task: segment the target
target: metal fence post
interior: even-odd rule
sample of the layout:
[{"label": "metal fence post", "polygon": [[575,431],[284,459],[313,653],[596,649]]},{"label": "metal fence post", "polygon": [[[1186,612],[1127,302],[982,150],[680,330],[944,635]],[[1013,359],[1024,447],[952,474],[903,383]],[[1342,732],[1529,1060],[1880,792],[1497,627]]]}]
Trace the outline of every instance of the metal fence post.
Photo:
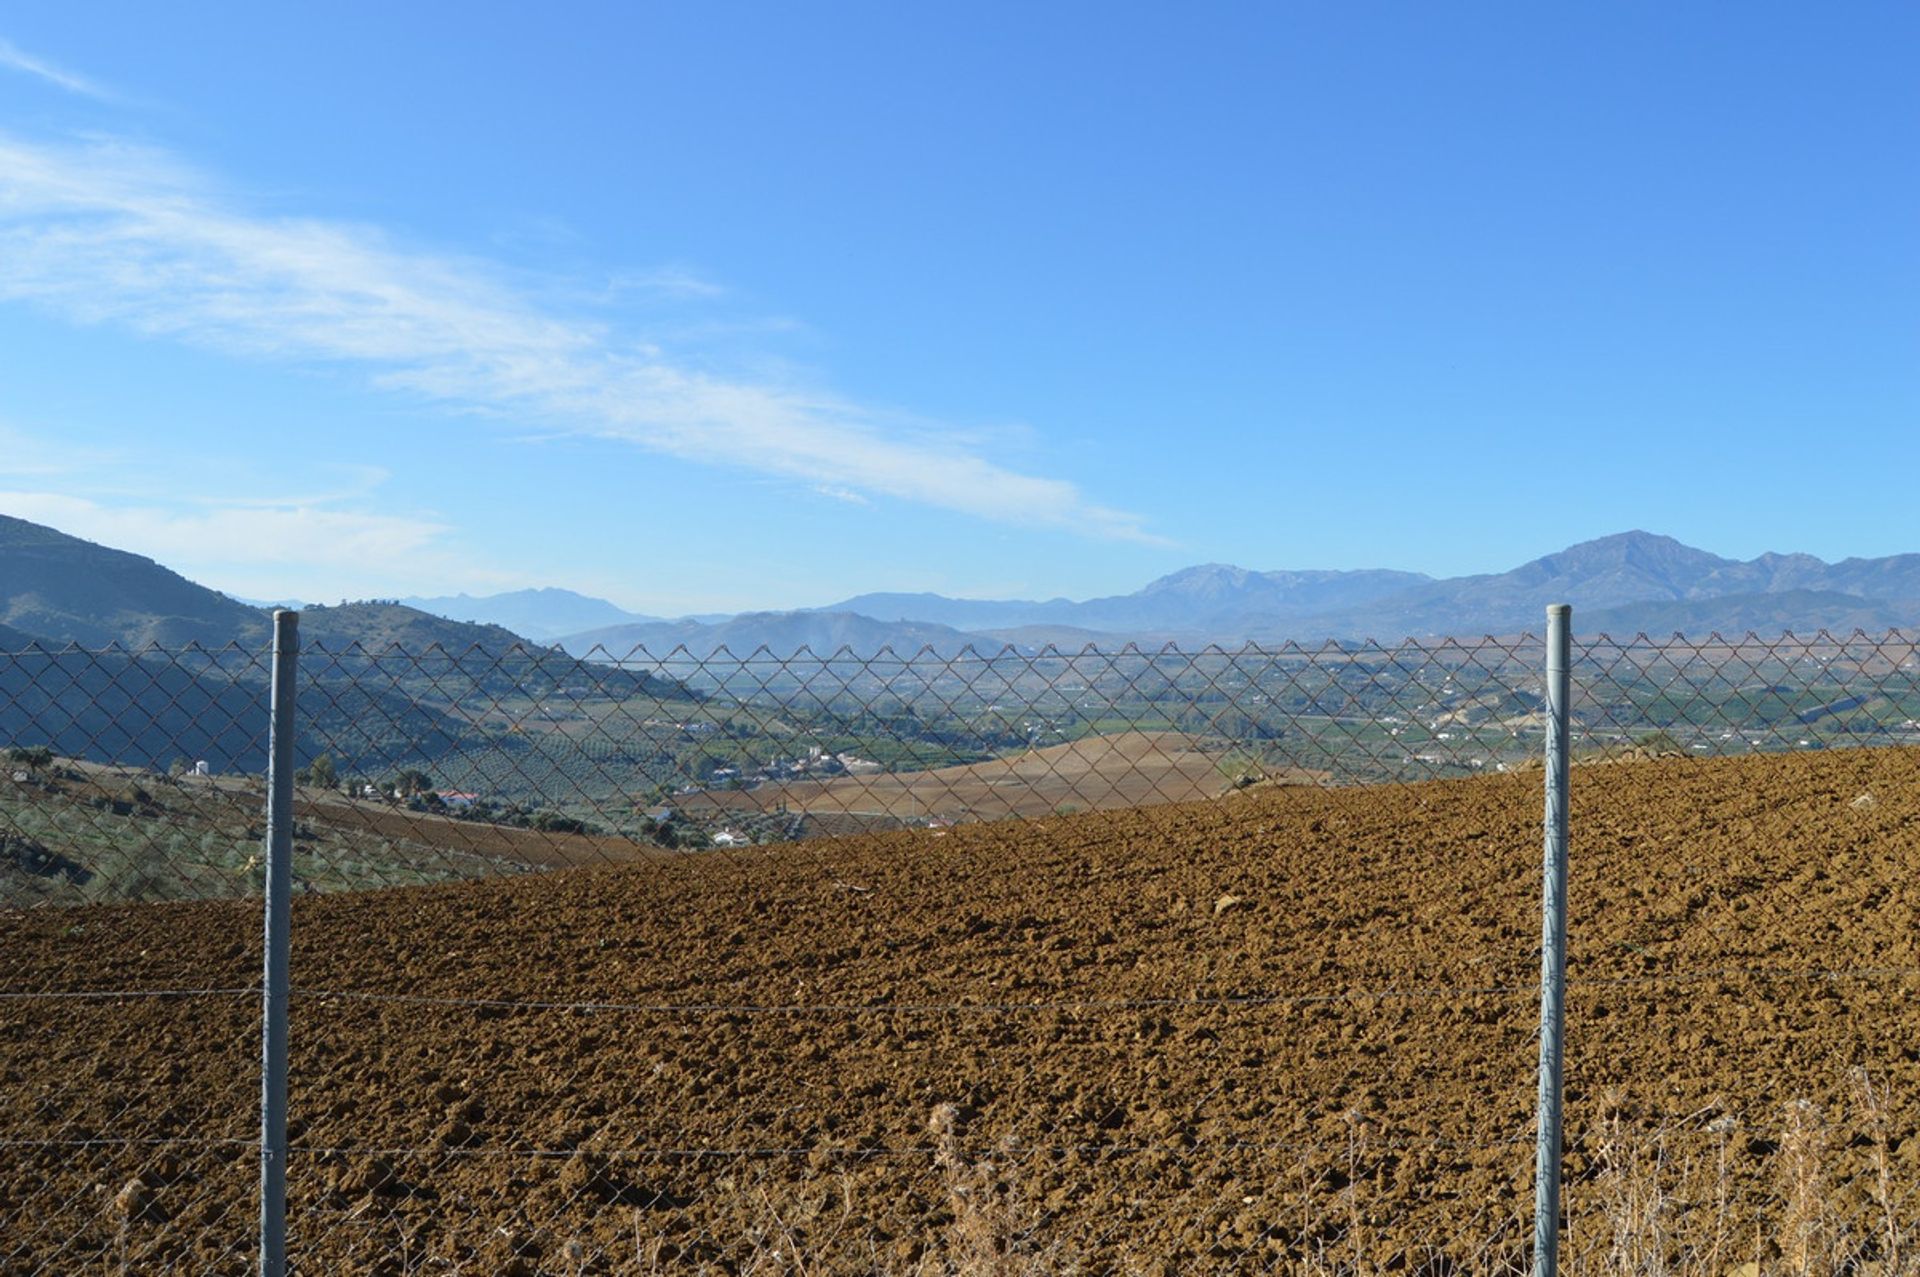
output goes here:
[{"label": "metal fence post", "polygon": [[295,756],[295,687],[298,659],[298,612],[278,609],[274,614],[267,782],[261,1132],[260,1277],[284,1277],[286,1264],[287,1105],[291,868]]},{"label": "metal fence post", "polygon": [[1547,607],[1545,788],[1540,1037],[1537,1120],[1534,1277],[1556,1277],[1559,1234],[1567,919],[1568,837],[1568,777],[1570,746],[1570,607],[1564,603]]}]

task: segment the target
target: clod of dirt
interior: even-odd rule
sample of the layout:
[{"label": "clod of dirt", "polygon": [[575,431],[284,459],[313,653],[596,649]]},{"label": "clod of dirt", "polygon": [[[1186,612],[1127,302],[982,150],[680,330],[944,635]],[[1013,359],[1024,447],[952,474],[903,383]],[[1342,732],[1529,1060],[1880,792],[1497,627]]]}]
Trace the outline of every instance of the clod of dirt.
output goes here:
[{"label": "clod of dirt", "polygon": [[161,1217],[152,1187],[140,1176],[135,1176],[127,1181],[115,1196],[114,1205],[121,1219],[130,1222],[157,1222]]},{"label": "clod of dirt", "polygon": [[1213,911],[1216,916],[1244,907],[1246,903],[1242,897],[1230,894],[1224,894],[1216,900]]},{"label": "clod of dirt", "polygon": [[329,1177],[329,1188],[335,1194],[350,1201],[391,1191],[398,1183],[397,1172],[385,1159],[373,1158],[342,1168],[337,1168]]},{"label": "clod of dirt", "polygon": [[1853,810],[1860,811],[1871,810],[1877,806],[1877,800],[1871,792],[1863,792],[1853,799],[1849,805]]}]

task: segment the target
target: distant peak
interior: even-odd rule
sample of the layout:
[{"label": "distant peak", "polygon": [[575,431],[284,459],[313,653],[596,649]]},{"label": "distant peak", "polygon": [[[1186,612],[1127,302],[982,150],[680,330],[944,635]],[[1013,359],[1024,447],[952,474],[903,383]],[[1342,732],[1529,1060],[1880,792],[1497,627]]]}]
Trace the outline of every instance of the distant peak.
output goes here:
[{"label": "distant peak", "polygon": [[1225,580],[1240,584],[1258,574],[1236,565],[1221,563],[1208,563],[1180,569],[1156,579],[1145,586],[1143,592],[1204,581]]},{"label": "distant peak", "polygon": [[1663,548],[1693,549],[1671,536],[1635,529],[1591,539],[1568,547],[1563,553],[1589,550],[1652,546]]},{"label": "distant peak", "polygon": [[1690,546],[1670,536],[1638,530],[1633,530],[1583,541],[1543,557],[1538,562],[1558,565],[1638,562],[1643,563],[1719,563],[1730,562],[1713,553]]}]

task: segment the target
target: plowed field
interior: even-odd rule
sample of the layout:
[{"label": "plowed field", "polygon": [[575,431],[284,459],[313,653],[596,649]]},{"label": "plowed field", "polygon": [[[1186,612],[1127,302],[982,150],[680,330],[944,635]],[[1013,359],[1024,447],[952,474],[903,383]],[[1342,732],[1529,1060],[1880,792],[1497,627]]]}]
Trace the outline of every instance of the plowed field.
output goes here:
[{"label": "plowed field", "polygon": [[[1485,1271],[1524,1260],[1530,1224],[1540,782],[1538,773],[1383,789],[1252,791],[1213,802],[802,844],[468,884],[299,899],[294,924],[292,1232],[297,1271],[331,1273]],[[1885,1255],[1884,1201],[1910,1226],[1920,1178],[1920,755],[1866,750],[1718,761],[1664,760],[1575,770],[1568,1065],[1570,1269],[1609,1270],[1608,1250],[1636,1228],[1701,1269]],[[220,993],[0,1001],[0,1268],[8,1272],[245,1272],[251,1235],[257,996]],[[12,992],[241,990],[258,981],[258,905],[211,903],[0,914]]]}]

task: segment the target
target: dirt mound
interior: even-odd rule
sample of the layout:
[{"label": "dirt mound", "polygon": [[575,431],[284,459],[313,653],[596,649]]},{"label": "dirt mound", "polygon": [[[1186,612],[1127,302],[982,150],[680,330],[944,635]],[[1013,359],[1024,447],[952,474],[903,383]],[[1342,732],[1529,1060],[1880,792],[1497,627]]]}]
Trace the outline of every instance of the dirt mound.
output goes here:
[{"label": "dirt mound", "polygon": [[[305,1273],[789,1271],[794,1254],[829,1272],[1031,1271],[1160,1272],[1334,1269],[1353,1259],[1407,1271],[1479,1271],[1523,1258],[1529,1232],[1541,798],[1538,773],[1379,789],[1256,788],[1225,801],[751,849],[627,866],[295,902],[293,1250]],[[1911,1214],[1920,1180],[1920,755],[1866,750],[1708,762],[1680,759],[1575,771],[1568,1071],[1570,1258],[1606,1252],[1627,1192],[1662,1188],[1671,1235],[1736,1219],[1719,1272],[1808,1243],[1794,1211],[1817,1199],[1823,1237],[1872,1255],[1874,1185],[1891,1183]],[[130,1271],[245,1272],[252,1207],[258,906],[213,903],[5,914],[8,991],[242,990],[173,997],[0,1000],[0,1141],[20,1141],[0,1163],[0,1268],[74,1270],[108,1256]]]}]

